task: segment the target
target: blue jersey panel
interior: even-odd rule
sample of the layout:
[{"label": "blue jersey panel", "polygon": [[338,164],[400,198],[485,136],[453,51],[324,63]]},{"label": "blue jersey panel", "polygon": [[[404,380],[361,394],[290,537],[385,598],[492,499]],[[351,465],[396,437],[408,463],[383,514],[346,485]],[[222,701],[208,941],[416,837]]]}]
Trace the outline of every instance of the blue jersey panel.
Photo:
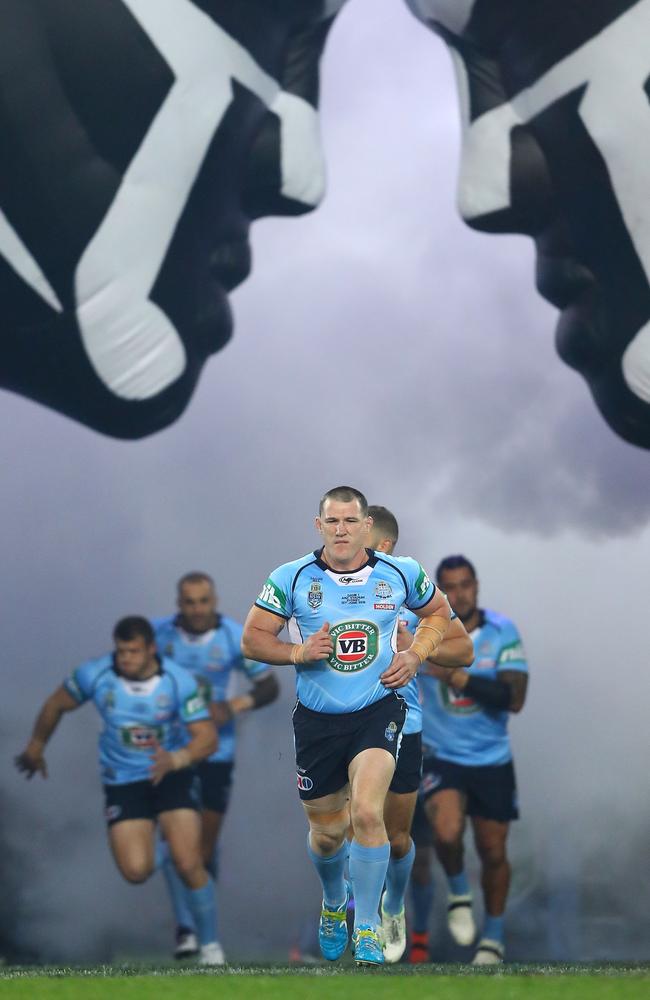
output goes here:
[{"label": "blue jersey panel", "polygon": [[[422,697],[417,678],[414,678],[409,684],[399,690],[399,694],[405,698],[409,709],[409,713],[403,731],[403,735],[422,732]],[[403,607],[400,611],[399,618],[406,626],[410,632],[414,633],[420,620],[416,614]],[[451,610],[450,616],[452,620],[458,616]]]},{"label": "blue jersey panel", "polygon": [[[423,705],[423,744],[438,756],[456,763],[472,766],[498,765],[508,762],[512,756],[507,728],[509,712],[488,710],[462,692],[457,694],[447,684],[424,674],[419,674],[418,679]],[[512,621],[492,611],[484,610],[482,623],[471,633],[475,656],[472,666],[468,669],[470,674],[495,679],[500,670],[529,671],[521,639]]]},{"label": "blue jersey panel", "polygon": [[302,642],[328,622],[334,648],[328,660],[296,665],[298,699],[311,710],[337,714],[359,710],[385,697],[388,691],[378,679],[390,663],[396,650],[395,640],[399,611],[403,604],[416,609],[425,606],[435,594],[435,587],[419,563],[409,558],[399,559],[368,550],[368,562],[358,570],[341,573],[329,569],[317,551],[276,569],[267,580],[256,602],[257,606],[287,619],[291,641]]},{"label": "blue jersey panel", "polygon": [[[222,701],[227,700],[234,672],[241,672],[252,681],[269,670],[269,665],[246,659],[241,652],[242,625],[225,616],[219,616],[217,627],[201,634],[188,633],[180,627],[176,615],[153,620],[158,648],[161,654],[168,656],[195,676],[206,701]],[[207,759],[211,762],[232,761],[235,753],[235,722],[231,721],[219,727],[219,745],[217,751]]]},{"label": "blue jersey panel", "polygon": [[179,749],[186,741],[179,725],[209,719],[209,711],[192,675],[167,658],[162,659],[160,672],[144,681],[130,680],[115,672],[113,655],[108,655],[82,664],[64,683],[65,689],[81,704],[92,699],[105,725],[99,737],[99,753],[101,777],[104,784],[121,784],[149,779],[152,754],[157,744],[169,751]]}]

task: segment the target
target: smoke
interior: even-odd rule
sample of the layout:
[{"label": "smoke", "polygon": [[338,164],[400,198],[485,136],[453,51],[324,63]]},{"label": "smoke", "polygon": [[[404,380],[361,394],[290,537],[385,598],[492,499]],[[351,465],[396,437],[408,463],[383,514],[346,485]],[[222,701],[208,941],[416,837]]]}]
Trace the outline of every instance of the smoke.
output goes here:
[{"label": "smoke", "polygon": [[[513,830],[513,956],[557,955],[552,928],[566,925],[571,957],[647,957],[650,903],[633,883],[646,867],[648,815],[640,790],[647,786],[645,598],[649,547],[647,457],[616,439],[602,422],[580,379],[554,356],[554,312],[533,293],[533,250],[525,239],[478,236],[463,227],[453,209],[458,132],[456,101],[447,54],[401,5],[358,0],[345,7],[328,46],[323,89],[325,142],[330,162],[329,197],[312,217],[256,224],[254,276],[233,296],[237,331],[233,343],[210,364],[188,413],[166,432],[140,443],[111,442],[21,399],[3,395],[2,483],[4,711],[1,774],[7,896],[15,918],[9,937],[11,949],[32,948],[43,960],[104,960],[165,953],[172,945],[172,921],[161,878],[139,888],[122,883],[108,852],[93,748],[98,722],[90,706],[65,718],[48,751],[52,777],[24,784],[10,762],[26,742],[37,707],[77,663],[108,648],[112,624],[124,613],[162,614],[173,609],[174,582],[188,568],[205,568],[216,577],[224,611],[242,619],[271,568],[317,545],[312,519],[324,490],[348,481],[398,514],[402,552],[417,555],[430,570],[449,551],[465,551],[478,566],[484,602],[513,617],[525,638],[532,669],[530,701],[513,725],[523,816]],[[233,800],[222,838],[223,943],[233,959],[283,958],[301,924],[317,915],[320,893],[305,853],[305,824],[295,792],[290,716],[293,693],[292,668],[279,668],[283,697],[242,724]],[[444,942],[442,885],[435,934]],[[557,916],[561,890],[576,903]],[[608,946],[599,913],[614,923]]]}]

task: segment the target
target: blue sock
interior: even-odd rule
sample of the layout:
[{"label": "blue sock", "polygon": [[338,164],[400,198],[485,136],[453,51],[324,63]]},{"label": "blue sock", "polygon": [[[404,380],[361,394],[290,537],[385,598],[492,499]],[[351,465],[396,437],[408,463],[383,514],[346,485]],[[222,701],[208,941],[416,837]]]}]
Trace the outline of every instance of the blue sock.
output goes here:
[{"label": "blue sock", "polygon": [[389,842],[377,847],[367,847],[360,844],[353,838],[350,849],[350,874],[353,886],[355,901],[355,926],[368,925],[374,928],[378,925],[378,914],[380,899],[386,876],[390,852]]},{"label": "blue sock", "polygon": [[503,943],[504,937],[504,915],[494,916],[486,913],[483,933],[483,937],[498,941]]},{"label": "blue sock", "polygon": [[212,879],[208,878],[206,885],[199,889],[186,889],[187,897],[193,915],[200,946],[217,941],[217,932],[216,909],[214,895],[214,885]]},{"label": "blue sock", "polygon": [[189,891],[178,874],[171,857],[167,851],[163,864],[163,872],[165,877],[177,927],[183,927],[195,932],[196,927],[192,911],[189,904],[187,895]]},{"label": "blue sock", "polygon": [[464,870],[456,875],[447,876],[450,893],[454,895],[470,895],[470,889],[467,877]]},{"label": "blue sock", "polygon": [[411,898],[413,909],[413,926],[412,928],[415,933],[428,933],[434,896],[434,882],[431,880],[425,884],[422,884],[411,881]]},{"label": "blue sock", "polygon": [[340,849],[333,855],[329,857],[323,857],[315,853],[312,848],[308,837],[307,849],[321,882],[323,890],[323,899],[328,908],[335,908],[343,903],[346,897],[346,889],[344,875],[344,871],[348,855],[348,844],[345,840]]},{"label": "blue sock", "polygon": [[415,857],[415,847],[412,841],[409,850],[403,858],[397,860],[390,857],[386,878],[386,893],[384,897],[384,907],[387,913],[394,916],[398,914],[403,910],[406,890]]}]

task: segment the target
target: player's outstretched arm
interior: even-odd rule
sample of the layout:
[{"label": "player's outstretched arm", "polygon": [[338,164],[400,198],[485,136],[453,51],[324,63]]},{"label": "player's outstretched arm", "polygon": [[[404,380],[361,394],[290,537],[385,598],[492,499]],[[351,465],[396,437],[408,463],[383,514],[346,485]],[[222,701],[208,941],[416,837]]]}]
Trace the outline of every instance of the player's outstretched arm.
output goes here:
[{"label": "player's outstretched arm", "polygon": [[152,784],[157,785],[169,772],[190,767],[209,756],[217,750],[218,744],[218,738],[214,723],[207,719],[185,724],[191,740],[186,746],[174,751],[167,751],[158,745],[153,755],[153,761],[150,773]]},{"label": "player's outstretched arm", "polygon": [[255,606],[250,610],[245,623],[242,638],[242,652],[249,658],[275,665],[285,665],[319,661],[328,658],[333,650],[333,643],[329,633],[329,623],[325,622],[318,631],[308,637],[304,643],[290,643],[279,640],[279,634],[286,623],[285,619]]},{"label": "player's outstretched arm", "polygon": [[428,673],[430,664],[440,667],[449,668],[469,667],[474,659],[474,650],[472,641],[460,619],[455,617],[451,622],[443,640],[437,648],[433,657],[428,658],[421,668],[422,672]]},{"label": "player's outstretched arm", "polygon": [[80,707],[79,702],[75,700],[66,688],[62,685],[45,701],[35,721],[31,738],[24,751],[15,757],[15,764],[19,771],[25,773],[27,778],[31,779],[35,773],[40,772],[45,779],[48,775],[46,762],[43,753],[45,746],[57,727],[63,714]]},{"label": "player's outstretched arm", "polygon": [[247,693],[239,695],[224,701],[212,702],[210,706],[211,713],[216,725],[222,725],[229,721],[237,715],[260,708],[271,703],[277,699],[280,688],[275,674],[269,672],[253,680],[253,686]]}]

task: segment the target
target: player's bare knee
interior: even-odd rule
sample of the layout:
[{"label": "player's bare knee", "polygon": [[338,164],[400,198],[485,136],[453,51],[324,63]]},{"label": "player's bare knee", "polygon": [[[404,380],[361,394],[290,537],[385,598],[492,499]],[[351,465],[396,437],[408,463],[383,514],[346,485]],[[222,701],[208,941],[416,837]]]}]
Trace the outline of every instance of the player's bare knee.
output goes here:
[{"label": "player's bare knee", "polygon": [[140,884],[145,882],[151,875],[154,867],[148,862],[141,862],[130,860],[119,864],[120,871],[126,881],[132,884]]},{"label": "player's bare knee", "polygon": [[457,846],[461,842],[463,831],[463,825],[452,820],[444,820],[437,818],[434,829],[434,836],[437,846],[443,848],[452,848]]},{"label": "player's bare knee", "polygon": [[508,862],[507,861],[505,845],[501,844],[492,844],[488,845],[483,845],[477,850],[481,861],[484,868],[497,868]]},{"label": "player's bare knee", "polygon": [[320,855],[326,857],[336,854],[341,847],[344,840],[345,828],[331,827],[324,828],[311,825],[310,830],[310,843],[313,851]]},{"label": "player's bare knee", "polygon": [[354,805],[352,809],[352,822],[356,839],[363,840],[365,837],[374,836],[380,831],[385,829],[383,819],[383,810],[378,808],[371,803],[362,802]]},{"label": "player's bare knee", "polygon": [[391,856],[398,860],[406,856],[410,848],[411,841],[411,837],[409,832],[402,829],[398,830],[387,831],[390,844]]}]

